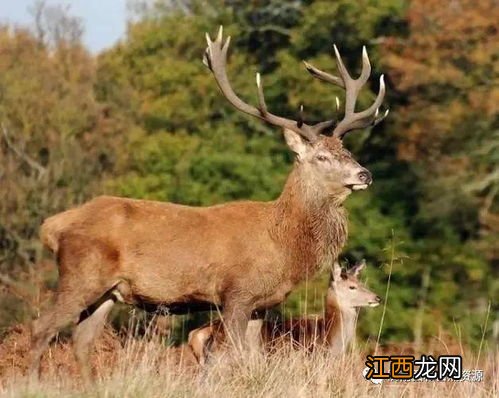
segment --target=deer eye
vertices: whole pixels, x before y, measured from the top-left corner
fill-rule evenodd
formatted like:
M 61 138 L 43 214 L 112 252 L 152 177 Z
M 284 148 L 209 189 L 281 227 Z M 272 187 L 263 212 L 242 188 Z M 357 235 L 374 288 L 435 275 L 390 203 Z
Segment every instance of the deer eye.
M 350 291 L 351 290 L 355 290 L 357 288 L 354 286 L 349 286 Z
M 316 159 L 317 157 L 317 161 L 318 160 L 322 162 L 327 161 L 328 159 L 328 157 L 324 155 L 317 155 Z

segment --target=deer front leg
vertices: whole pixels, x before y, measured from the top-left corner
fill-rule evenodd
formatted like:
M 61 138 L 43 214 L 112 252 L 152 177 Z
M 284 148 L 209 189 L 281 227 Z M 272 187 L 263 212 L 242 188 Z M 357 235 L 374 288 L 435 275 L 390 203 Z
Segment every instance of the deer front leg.
M 222 314 L 224 323 L 225 337 L 228 343 L 232 344 L 235 348 L 241 349 L 245 347 L 245 334 L 252 311 L 251 307 L 243 303 L 235 301 L 230 303 L 224 310 Z
M 245 341 L 245 334 L 252 311 L 252 305 L 249 299 L 239 296 L 235 297 L 233 296 L 224 302 L 224 308 L 222 312 L 222 321 L 218 326 L 213 328 L 213 335 L 209 345 L 209 351 L 215 352 L 228 345 L 237 350 L 241 350 L 246 346 Z

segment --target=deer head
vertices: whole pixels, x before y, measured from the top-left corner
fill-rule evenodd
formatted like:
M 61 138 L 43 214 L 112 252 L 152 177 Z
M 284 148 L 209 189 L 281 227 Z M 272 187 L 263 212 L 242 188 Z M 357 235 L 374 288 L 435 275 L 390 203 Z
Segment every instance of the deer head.
M 364 307 L 366 306 L 375 307 L 379 305 L 381 301 L 380 297 L 368 289 L 363 283 L 359 281 L 358 276 L 366 264 L 364 260 L 356 264 L 347 271 L 343 270 L 342 269 L 337 261 L 334 264 L 331 274 L 330 284 L 328 290 L 328 299 L 334 297 L 340 308 L 346 309 L 351 308 Z
M 371 173 L 355 161 L 352 156 L 342 145 L 342 138 L 350 131 L 377 124 L 387 115 L 388 111 L 380 115 L 379 110 L 386 92 L 383 77 L 381 75 L 379 92 L 373 104 L 368 109 L 355 113 L 355 106 L 359 92 L 368 79 L 371 71 L 370 61 L 364 46 L 363 53 L 363 63 L 361 75 L 356 80 L 350 76 L 342 60 L 338 48 L 334 47 L 340 77 L 328 74 L 305 62 L 306 69 L 316 78 L 343 87 L 346 93 L 344 118 L 339 122 L 334 119 L 312 124 L 305 123 L 303 116 L 303 106 L 301 106 L 297 121 L 278 116 L 269 112 L 266 104 L 260 74 L 256 75 L 258 106 L 249 105 L 238 97 L 231 87 L 226 71 L 226 62 L 230 39 L 230 35 L 223 43 L 223 30 L 221 26 L 217 36 L 213 42 L 207 33 L 206 37 L 208 46 L 205 52 L 203 63 L 211 70 L 222 93 L 233 106 L 240 111 L 282 128 L 288 145 L 296 155 L 296 166 L 307 185 L 326 196 L 339 196 L 343 198 L 353 191 L 367 188 L 372 182 Z M 336 104 L 339 109 L 339 101 L 337 97 Z

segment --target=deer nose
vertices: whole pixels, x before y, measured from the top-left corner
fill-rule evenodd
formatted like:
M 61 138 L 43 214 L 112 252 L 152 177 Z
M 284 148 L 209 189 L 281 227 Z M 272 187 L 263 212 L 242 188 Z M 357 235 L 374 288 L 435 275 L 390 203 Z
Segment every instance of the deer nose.
M 376 296 L 375 300 L 377 301 L 375 302 L 381 303 L 382 299 L 380 296 Z
M 366 184 L 371 184 L 372 182 L 372 176 L 370 172 L 368 170 L 364 169 L 364 170 L 358 173 L 358 177 L 360 181 Z

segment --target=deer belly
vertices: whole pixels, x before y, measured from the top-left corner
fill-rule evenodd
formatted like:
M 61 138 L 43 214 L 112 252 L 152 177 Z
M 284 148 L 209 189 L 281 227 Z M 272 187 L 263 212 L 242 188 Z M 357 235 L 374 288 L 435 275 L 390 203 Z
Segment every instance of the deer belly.
M 284 283 L 280 285 L 273 291 L 264 295 L 261 299 L 257 301 L 256 310 L 262 310 L 266 309 L 271 308 L 283 302 L 287 297 L 291 291 L 294 285 L 291 281 Z
M 184 275 L 176 273 L 168 276 L 160 275 L 149 277 L 142 275 L 129 280 L 131 293 L 131 297 L 133 297 L 133 304 L 145 307 L 150 306 L 154 306 L 161 307 L 170 312 L 179 314 L 191 311 L 205 311 L 221 305 L 221 300 L 216 288 L 216 284 L 205 283 L 201 277 L 195 278 L 189 278 L 189 275 Z

